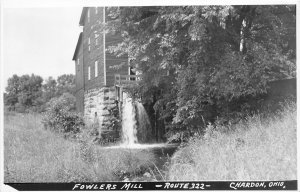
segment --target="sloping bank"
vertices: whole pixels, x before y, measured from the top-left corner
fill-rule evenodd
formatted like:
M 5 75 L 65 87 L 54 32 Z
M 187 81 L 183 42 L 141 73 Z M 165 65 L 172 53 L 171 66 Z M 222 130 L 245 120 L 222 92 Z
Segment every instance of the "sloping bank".
M 231 127 L 217 126 L 209 125 L 205 136 L 196 136 L 189 142 L 187 146 L 182 148 L 175 153 L 172 159 L 168 175 L 168 180 L 286 180 L 297 179 L 297 161 L 296 104 L 292 103 L 287 105 L 284 110 L 275 114 L 268 118 L 264 118 L 260 115 L 249 116 L 245 121 Z

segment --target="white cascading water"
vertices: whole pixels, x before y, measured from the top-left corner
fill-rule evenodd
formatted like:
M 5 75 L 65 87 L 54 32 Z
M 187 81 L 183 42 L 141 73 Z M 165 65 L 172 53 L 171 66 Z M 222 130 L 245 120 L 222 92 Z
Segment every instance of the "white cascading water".
M 137 124 L 135 116 L 135 108 L 132 100 L 124 91 L 123 95 L 123 99 L 122 118 L 122 145 L 128 147 L 132 147 L 138 143 L 137 134 Z
M 136 108 L 136 112 L 137 116 L 136 115 L 137 120 L 139 135 L 138 133 L 139 139 L 139 140 L 143 142 L 148 141 L 150 140 L 149 136 L 151 133 L 151 125 L 149 117 L 142 103 L 141 103 L 137 101 L 135 103 Z
M 123 96 L 122 117 L 122 143 L 119 145 L 115 146 L 111 146 L 108 148 L 135 148 L 137 149 L 161 147 L 160 148 L 166 147 L 168 146 L 164 143 L 148 144 L 140 144 L 138 143 L 137 134 L 137 124 L 139 124 L 139 128 L 145 135 L 151 128 L 150 121 L 148 116 L 144 107 L 141 103 L 137 101 L 133 102 L 132 98 L 129 97 L 127 93 L 123 92 Z M 136 111 L 135 106 L 135 104 L 137 109 Z M 137 114 L 137 120 L 136 117 L 136 112 Z M 139 121 L 139 123 L 136 122 Z

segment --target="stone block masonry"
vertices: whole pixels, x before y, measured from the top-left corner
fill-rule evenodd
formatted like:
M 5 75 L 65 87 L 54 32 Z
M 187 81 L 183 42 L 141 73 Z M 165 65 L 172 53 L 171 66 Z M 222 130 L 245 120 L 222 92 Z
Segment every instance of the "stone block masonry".
M 111 122 L 109 121 L 113 118 L 113 114 L 110 113 L 110 110 L 117 106 L 116 102 L 115 101 L 115 88 L 113 87 L 98 87 L 100 88 L 96 88 L 85 91 L 84 96 L 84 114 L 86 122 L 88 126 L 98 123 L 99 124 L 99 128 L 98 129 L 99 133 L 102 133 L 106 131 L 113 131 L 109 129 L 109 127 Z

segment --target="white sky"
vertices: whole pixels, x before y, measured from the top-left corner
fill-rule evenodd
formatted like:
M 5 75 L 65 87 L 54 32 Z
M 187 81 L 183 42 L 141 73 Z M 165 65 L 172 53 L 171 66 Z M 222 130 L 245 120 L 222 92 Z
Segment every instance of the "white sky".
M 1 32 L 2 36 L 1 47 L 2 45 L 1 58 L 2 72 L 3 76 L 1 78 L 4 82 L 3 90 L 7 83 L 7 79 L 14 74 L 22 75 L 35 73 L 34 74 L 42 76 L 44 79 L 50 76 L 55 77 L 64 74 L 75 73 L 75 67 L 72 58 L 81 28 L 79 26 L 79 22 L 81 11 L 83 6 L 128 6 L 133 5 L 137 6 L 146 5 L 166 5 L 199 4 L 199 0 L 190 1 L 172 0 L 147 0 L 143 1 L 137 0 L 125 0 L 127 1 L 111 0 L 102 2 L 98 0 L 7 0 L 2 0 L 2 21 Z M 250 4 L 258 4 L 263 2 L 272 4 L 277 3 L 295 3 L 295 0 L 275 0 L 271 1 L 261 0 L 253 0 Z M 251 1 L 227 0 L 223 0 L 221 4 L 234 4 L 243 2 L 249 4 Z M 212 0 L 211 3 L 220 4 L 220 0 Z
M 79 20 L 82 8 L 78 7 L 63 7 L 59 8 L 47 7 L 39 7 L 37 8 L 5 8 L 3 12 L 3 66 L 4 76 L 3 80 L 5 81 L 14 74 L 20 75 L 33 73 L 41 76 L 44 78 L 51 76 L 56 77 L 63 74 L 75 73 L 74 64 L 72 58 L 81 28 L 79 26 Z

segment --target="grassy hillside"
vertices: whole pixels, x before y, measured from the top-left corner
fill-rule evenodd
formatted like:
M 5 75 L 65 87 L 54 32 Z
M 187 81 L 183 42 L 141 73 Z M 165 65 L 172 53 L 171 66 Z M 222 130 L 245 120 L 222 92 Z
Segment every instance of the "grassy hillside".
M 125 178 L 124 173 L 134 175 L 152 166 L 155 161 L 153 154 L 143 151 L 132 151 L 124 149 L 106 149 L 95 146 L 85 142 L 79 143 L 71 142 L 56 135 L 51 132 L 44 130 L 40 121 L 41 117 L 38 115 L 27 114 L 25 115 L 13 113 L 6 113 L 4 123 L 4 176 L 5 182 L 73 182 L 80 181 L 82 182 L 117 181 Z
M 271 117 L 264 118 L 260 115 L 248 117 L 244 122 L 240 122 L 238 125 L 225 127 L 221 126 L 215 126 L 209 125 L 206 133 L 204 137 L 196 136 L 189 142 L 187 146 L 182 148 L 173 156 L 170 167 L 168 178 L 171 180 L 280 180 L 297 179 L 297 159 L 296 108 L 295 104 L 289 104 L 283 111 L 276 114 Z
M 187 145 L 179 149 L 173 156 L 168 164 L 167 175 L 163 175 L 162 179 L 173 180 L 281 180 L 296 179 L 297 154 L 296 139 L 296 109 L 295 104 L 291 104 L 283 111 L 265 119 L 259 115 L 251 116 L 234 126 L 218 126 L 208 125 L 205 136 L 194 136 Z M 10 113 L 6 113 L 4 121 L 4 176 L 5 182 L 82 182 L 119 181 L 129 177 L 139 180 L 144 178 L 138 178 L 146 171 L 152 173 L 153 163 L 157 163 L 153 153 L 148 151 L 119 149 L 107 149 L 96 146 L 88 142 L 72 142 L 44 129 L 41 124 L 39 115 Z

